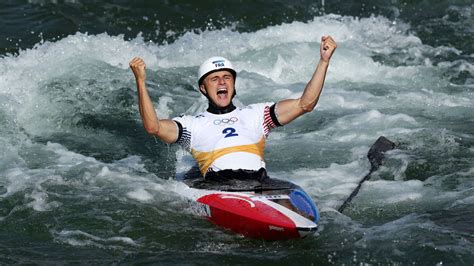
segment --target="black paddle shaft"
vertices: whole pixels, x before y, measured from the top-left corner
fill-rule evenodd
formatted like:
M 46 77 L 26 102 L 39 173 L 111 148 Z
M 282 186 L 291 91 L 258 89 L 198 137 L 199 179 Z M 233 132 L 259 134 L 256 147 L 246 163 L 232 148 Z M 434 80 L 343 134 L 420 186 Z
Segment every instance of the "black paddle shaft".
M 365 181 L 370 179 L 371 174 L 378 169 L 383 162 L 385 152 L 394 149 L 397 145 L 383 136 L 380 136 L 376 141 L 370 148 L 367 156 L 371 165 L 370 171 L 364 178 L 360 180 L 357 186 L 350 195 L 339 208 L 338 211 L 342 213 L 343 211 L 351 201 L 358 193 L 362 185 Z

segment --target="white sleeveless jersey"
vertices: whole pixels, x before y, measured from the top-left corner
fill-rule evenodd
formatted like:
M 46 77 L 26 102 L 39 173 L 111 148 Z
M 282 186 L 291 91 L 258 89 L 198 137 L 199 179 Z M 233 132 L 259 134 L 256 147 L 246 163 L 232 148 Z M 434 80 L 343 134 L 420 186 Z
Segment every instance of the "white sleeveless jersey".
M 260 103 L 250 105 L 245 107 L 237 108 L 232 112 L 224 114 L 213 114 L 206 111 L 196 116 L 185 116 L 177 117 L 173 119 L 178 125 L 179 133 L 177 143 L 190 152 L 198 164 L 200 170 L 203 175 L 210 171 L 217 171 L 231 169 L 258 170 L 265 167 L 264 155 L 265 141 L 271 129 L 280 125 L 276 117 L 273 103 Z

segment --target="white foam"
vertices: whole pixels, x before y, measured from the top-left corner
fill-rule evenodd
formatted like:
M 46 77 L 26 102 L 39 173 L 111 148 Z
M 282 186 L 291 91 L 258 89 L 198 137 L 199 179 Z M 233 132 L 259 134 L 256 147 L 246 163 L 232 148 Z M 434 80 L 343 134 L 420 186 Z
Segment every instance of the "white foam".
M 286 23 L 270 27 L 251 33 L 239 33 L 227 28 L 220 30 L 186 33 L 173 43 L 155 48 L 159 58 L 156 65 L 150 64 L 152 68 L 162 67 L 166 68 L 179 67 L 196 67 L 207 58 L 216 54 L 221 54 L 234 61 L 237 69 L 259 74 L 280 83 L 306 82 L 311 75 L 318 59 L 319 43 L 322 35 L 331 34 L 338 41 L 339 46 L 330 69 L 328 80 L 339 80 L 359 82 L 371 82 L 398 85 L 402 83 L 407 85 L 412 84 L 411 78 L 423 78 L 426 74 L 437 81 L 436 76 L 429 75 L 428 67 L 409 66 L 403 67 L 389 67 L 373 61 L 371 55 L 375 52 L 389 55 L 395 50 L 404 50 L 414 57 L 424 61 L 423 51 L 427 50 L 431 52 L 432 48 L 422 45 L 419 38 L 410 34 L 408 25 L 399 23 L 395 25 L 384 17 L 358 18 L 329 15 L 315 18 L 307 23 L 299 22 Z
M 138 188 L 140 189 L 134 189 L 136 190 L 127 193 L 127 195 L 129 198 L 144 202 L 145 202 L 149 201 L 153 199 L 153 195 L 152 195 L 143 188 Z
M 123 36 L 110 36 L 106 34 L 90 35 L 77 33 L 55 42 L 47 42 L 37 45 L 32 49 L 20 51 L 19 56 L 9 56 L 0 58 L 0 65 L 6 68 L 1 74 L 0 85 L 0 93 L 9 95 L 14 90 L 13 96 L 19 96 L 25 99 L 29 97 L 25 92 L 30 92 L 36 87 L 46 81 L 54 79 L 74 70 L 83 63 L 99 61 L 118 67 L 126 68 L 130 59 L 135 55 L 142 56 L 152 63 L 155 56 L 148 51 L 147 47 L 140 38 L 130 42 L 124 41 Z
M 427 108 L 433 108 L 435 109 L 441 107 L 473 107 L 474 101 L 472 97 L 457 95 L 449 94 L 442 92 L 436 92 L 431 90 L 423 89 L 420 90 L 415 92 L 408 92 L 402 96 L 403 95 L 395 95 L 396 99 L 397 106 L 408 106 L 413 104 L 425 106 Z
M 369 191 L 370 196 L 368 196 L 372 202 L 381 202 L 391 204 L 405 201 L 410 200 L 416 200 L 422 197 L 425 192 L 423 182 L 418 180 L 398 181 L 374 180 L 376 181 L 370 181 L 365 183 L 363 190 Z
M 234 61 L 239 71 L 253 75 L 243 75 L 244 79 L 238 80 L 237 87 L 242 86 L 243 96 L 251 98 L 257 92 L 279 99 L 297 97 L 313 72 L 318 56 L 320 36 L 326 33 L 332 33 L 340 44 L 331 65 L 324 99 L 319 102 L 319 110 L 362 109 L 370 104 L 376 110 L 394 102 L 391 98 L 375 97 L 369 93 L 331 88 L 331 82 L 342 81 L 395 85 L 402 91 L 404 84 L 412 86 L 414 78 L 425 85 L 432 84 L 438 88 L 443 82 L 434 66 L 410 66 L 390 67 L 372 60 L 373 53 L 389 54 L 398 49 L 405 49 L 415 57 L 423 58 L 423 51 L 445 53 L 446 48 L 433 48 L 422 44 L 420 40 L 409 32 L 409 25 L 395 24 L 383 17 L 358 18 L 327 15 L 305 22 L 295 22 L 272 26 L 250 33 L 238 33 L 229 28 L 220 30 L 186 33 L 173 43 L 160 45 L 144 42 L 140 36 L 131 41 L 125 41 L 123 36 L 110 36 L 106 34 L 92 35 L 78 33 L 57 41 L 38 44 L 35 48 L 22 51 L 18 56 L 8 56 L 0 58 L 0 67 L 5 70 L 0 74 L 0 94 L 11 98 L 9 105 L 16 109 L 21 103 L 22 109 L 17 115 L 19 125 L 33 135 L 70 131 L 61 108 L 38 91 L 41 85 L 58 78 L 70 75 L 86 78 L 103 79 L 94 67 L 101 69 L 103 64 L 112 67 L 105 77 L 127 82 L 132 79 L 127 63 L 134 56 L 140 56 L 146 59 L 148 68 L 158 70 L 165 68 L 190 67 L 195 68 L 206 58 L 217 53 L 227 56 Z M 412 88 L 408 87 L 411 94 L 396 94 L 399 99 L 395 102 L 401 109 L 407 105 L 422 104 L 452 106 L 472 106 L 472 97 L 446 94 L 437 92 L 431 96 L 417 92 L 411 92 Z M 162 96 L 157 103 L 157 112 L 166 117 L 170 116 L 174 99 L 170 96 Z M 390 117 L 397 121 L 386 120 L 388 128 L 397 122 L 414 123 L 402 117 Z M 355 135 L 335 136 L 342 142 L 352 141 Z M 289 85 L 272 90 L 276 84 L 298 84 L 299 89 L 294 90 Z M 458 67 L 471 71 L 471 67 L 463 63 Z M 127 72 L 114 74 L 116 68 L 122 69 Z M 259 80 L 254 76 L 267 77 Z M 90 103 L 93 109 L 95 103 Z
M 291 174 L 283 173 L 274 173 L 270 172 L 271 177 L 285 179 L 284 177 L 289 176 L 294 177 L 290 180 L 299 185 L 307 191 L 311 195 L 318 198 L 318 207 L 323 208 L 337 208 L 341 203 L 352 191 L 358 182 L 363 176 L 365 174 L 367 165 L 358 161 L 354 161 L 350 163 L 342 165 L 333 163 L 328 168 L 312 169 L 299 169 L 291 172 Z
M 27 187 L 28 180 L 31 178 L 30 175 L 26 174 L 22 169 L 18 168 L 11 168 L 3 173 L 3 175 L 5 175 L 8 182 L 6 186 L 6 190 L 8 190 L 0 197 L 7 197 L 19 191 L 25 190 L 23 189 Z
M 344 115 L 339 117 L 332 123 L 327 125 L 322 129 L 318 131 L 310 132 L 304 135 L 305 138 L 327 139 L 332 142 L 347 142 L 354 143 L 367 142 L 375 140 L 378 136 L 383 135 L 390 137 L 391 135 L 402 134 L 409 134 L 413 132 L 419 124 L 414 117 L 402 113 L 396 114 L 384 114 L 377 110 L 369 110 L 369 111 L 353 114 Z
M 43 154 L 48 156 L 41 168 L 29 169 L 25 165 L 4 170 L 0 175 L 6 178 L 0 178 L 0 184 L 5 188 L 0 195 L 0 199 L 9 197 L 18 193 L 23 193 L 25 200 L 16 207 L 23 208 L 30 208 L 35 211 L 43 212 L 52 210 L 62 206 L 62 194 L 54 192 L 55 200 L 49 199 L 52 192 L 48 191 L 55 185 L 67 186 L 78 191 L 96 191 L 105 186 L 114 190 L 117 196 L 145 202 L 154 201 L 165 201 L 170 199 L 169 182 L 162 180 L 147 172 L 139 156 L 130 156 L 116 162 L 104 163 L 92 158 L 69 150 L 65 147 L 57 143 L 48 142 L 44 145 L 34 144 L 34 148 Z M 77 197 L 92 197 L 88 192 L 87 195 L 77 195 Z M 2 220 L 8 218 L 7 214 Z M 28 152 L 38 152 L 34 150 Z
M 334 92 L 333 88 L 327 88 L 324 95 L 325 96 L 324 100 L 317 108 L 321 110 L 338 108 L 347 109 L 359 109 L 364 107 L 362 100 L 363 98 L 367 98 L 370 96 L 365 92 L 354 94 L 356 93 L 346 93 L 342 91 Z
M 33 201 L 27 204 L 27 206 L 32 208 L 36 211 L 48 211 L 54 208 L 60 207 L 61 205 L 62 204 L 56 201 L 48 202 L 48 194 L 44 192 L 40 191 L 34 191 L 34 192 L 27 196 L 33 199 Z
M 71 167 L 85 162 L 90 163 L 97 164 L 99 163 L 96 159 L 92 157 L 88 157 L 78 153 L 72 152 L 68 150 L 63 146 L 62 145 L 57 143 L 47 142 L 46 147 L 46 149 L 51 151 L 57 154 L 58 156 L 57 161 L 61 167 L 62 166 Z
M 423 193 L 415 193 L 411 192 L 413 193 L 404 193 L 403 195 L 399 195 L 386 198 L 384 201 L 389 204 L 391 204 L 406 201 L 415 201 L 421 199 L 423 195 L 421 194 Z
M 74 246 L 89 246 L 104 247 L 105 245 L 109 248 L 119 248 L 116 246 L 111 245 L 111 243 L 115 243 L 119 244 L 120 243 L 132 246 L 141 246 L 132 239 L 128 237 L 123 237 L 117 236 L 106 238 L 99 237 L 79 230 L 63 230 L 59 232 L 52 231 L 52 233 L 58 241 Z
M 58 184 L 64 184 L 64 181 L 62 177 L 54 174 L 50 169 L 42 170 L 37 170 L 39 169 L 32 170 L 21 168 L 11 168 L 3 173 L 6 177 L 5 188 L 6 186 L 6 192 L 0 196 L 0 198 L 6 198 L 19 192 L 25 191 L 29 188 L 33 187 L 33 191 L 24 194 L 25 199 L 27 199 L 25 206 L 33 209 L 36 211 L 48 211 L 61 206 L 61 203 L 57 201 L 49 201 L 46 189 L 41 185 L 47 182 Z
M 142 161 L 141 156 L 131 155 L 115 162 L 113 166 L 119 167 L 119 169 L 130 170 L 132 169 L 136 171 L 143 172 L 147 172 L 145 165 Z
M 170 118 L 172 111 L 168 106 L 169 105 L 174 103 L 174 101 L 171 97 L 167 96 L 163 96 L 159 98 L 157 108 L 157 114 L 161 115 L 160 116 L 160 118 Z

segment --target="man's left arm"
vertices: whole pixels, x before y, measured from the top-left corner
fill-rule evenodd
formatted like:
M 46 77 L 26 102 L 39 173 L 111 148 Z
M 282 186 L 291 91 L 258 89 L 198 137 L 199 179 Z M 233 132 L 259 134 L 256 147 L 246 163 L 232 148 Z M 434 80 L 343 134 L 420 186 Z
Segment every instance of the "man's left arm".
M 336 43 L 331 36 L 323 36 L 321 40 L 320 53 L 320 60 L 316 69 L 311 79 L 307 84 L 302 95 L 299 99 L 288 99 L 278 102 L 275 109 L 279 123 L 283 125 L 287 124 L 305 113 L 312 111 L 315 107 L 318 101 L 323 88 L 325 78 L 331 57 L 337 47 Z

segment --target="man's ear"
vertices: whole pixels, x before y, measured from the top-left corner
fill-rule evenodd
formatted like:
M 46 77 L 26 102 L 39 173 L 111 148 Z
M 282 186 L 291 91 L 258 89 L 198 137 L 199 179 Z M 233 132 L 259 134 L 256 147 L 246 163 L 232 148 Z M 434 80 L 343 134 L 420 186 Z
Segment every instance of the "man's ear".
M 199 91 L 200 90 L 202 94 L 207 95 L 207 93 L 205 89 L 204 85 L 200 85 L 199 87 Z

